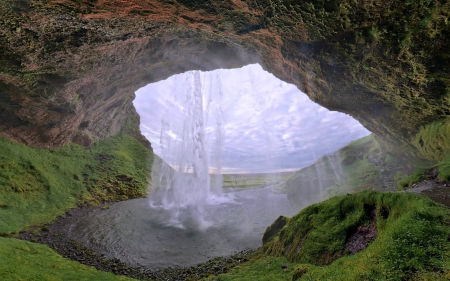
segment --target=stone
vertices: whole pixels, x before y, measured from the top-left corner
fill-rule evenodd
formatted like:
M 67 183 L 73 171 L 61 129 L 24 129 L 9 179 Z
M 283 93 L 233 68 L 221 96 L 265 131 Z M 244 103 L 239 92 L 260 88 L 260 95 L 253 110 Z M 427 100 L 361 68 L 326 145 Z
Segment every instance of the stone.
M 14 1 L 0 1 L 0 130 L 5 137 L 32 146 L 54 148 L 73 142 L 88 146 L 94 142 L 119 133 L 128 133 L 151 149 L 150 143 L 139 133 L 139 117 L 132 104 L 135 90 L 143 86 L 189 70 L 211 70 L 219 68 L 233 68 L 256 62 L 283 81 L 294 84 L 314 101 L 331 110 L 337 110 L 351 115 L 379 137 L 393 152 L 408 153 L 408 157 L 422 159 L 427 157 L 417 146 L 414 139 L 421 127 L 450 115 L 449 92 L 450 82 L 448 78 L 450 59 L 448 55 L 450 27 L 442 18 L 449 17 L 449 3 L 440 1 L 416 1 L 410 5 L 398 5 L 395 1 L 381 5 L 345 0 L 336 5 L 323 1 L 309 2 L 280 0 L 232 1 L 202 1 L 128 0 L 94 1 L 44 0 Z M 429 144 L 423 140 L 419 145 L 425 149 Z M 427 25 L 418 25 L 426 18 L 430 21 Z M 430 11 L 430 15 L 423 14 L 423 10 Z

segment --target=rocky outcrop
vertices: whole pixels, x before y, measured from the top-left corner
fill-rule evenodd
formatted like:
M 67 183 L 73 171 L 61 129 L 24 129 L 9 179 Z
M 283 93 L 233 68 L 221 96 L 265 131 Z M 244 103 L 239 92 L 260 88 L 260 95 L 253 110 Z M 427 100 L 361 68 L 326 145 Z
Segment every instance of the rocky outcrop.
M 282 80 L 296 85 L 314 101 L 332 110 L 338 110 L 352 115 L 384 142 L 388 148 L 406 152 L 412 146 L 412 141 L 420 128 L 436 120 L 445 119 L 450 113 L 449 48 L 450 44 L 449 5 L 448 1 L 342 1 L 238 0 L 220 1 L 200 0 L 194 1 L 176 0 L 17 0 L 0 1 L 0 131 L 8 138 L 34 146 L 57 147 L 71 141 L 88 145 L 92 142 L 120 132 L 127 132 L 145 142 L 138 130 L 139 118 L 132 105 L 134 91 L 148 83 L 157 81 L 178 73 L 195 69 L 207 70 L 238 67 L 251 63 L 258 63 Z M 419 152 L 408 152 L 411 157 L 424 158 Z

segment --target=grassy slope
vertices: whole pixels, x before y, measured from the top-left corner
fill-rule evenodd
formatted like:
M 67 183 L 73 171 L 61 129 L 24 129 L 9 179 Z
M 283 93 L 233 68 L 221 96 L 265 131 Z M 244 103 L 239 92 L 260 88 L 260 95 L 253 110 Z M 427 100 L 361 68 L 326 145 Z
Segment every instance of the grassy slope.
M 450 136 L 450 118 L 447 117 L 446 119 L 434 122 L 421 128 L 419 133 L 415 137 L 414 143 L 418 150 L 424 155 L 438 163 L 439 172 L 438 177 L 443 180 L 450 181 L 450 142 L 449 144 Z M 415 173 L 420 175 L 415 178 L 410 179 L 409 185 L 415 181 L 419 181 L 421 173 L 425 169 L 420 169 Z M 425 147 L 424 143 L 428 144 Z
M 398 185 L 403 185 L 409 180 L 408 177 L 413 171 L 415 167 L 413 163 L 400 159 L 389 153 L 387 153 L 373 135 L 370 135 L 361 139 L 352 142 L 331 155 L 326 155 L 319 159 L 312 165 L 302 169 L 294 174 L 286 183 L 286 191 L 293 203 L 304 207 L 312 203 L 337 195 L 341 195 L 366 190 L 375 190 L 384 191 L 395 190 Z
M 15 239 L 7 238 L 0 238 L 0 280 L 7 281 L 34 280 L 57 281 L 106 280 L 135 280 L 121 276 L 117 276 L 113 274 L 99 271 L 92 267 L 86 266 L 79 263 L 65 259 L 46 246 Z
M 426 126 L 420 128 L 420 132 L 416 135 L 413 143 L 419 151 L 429 159 L 433 160 L 432 162 L 420 166 L 416 166 L 414 172 L 408 175 L 399 173 L 397 176 L 398 180 L 398 189 L 405 189 L 409 187 L 413 184 L 422 180 L 429 178 L 427 174 L 427 170 L 436 167 L 438 168 L 438 178 L 445 181 L 450 181 L 450 147 L 449 143 L 450 135 L 450 117 L 445 119 L 433 122 Z
M 153 157 L 152 153 L 128 135 L 119 135 L 95 144 L 91 149 L 72 144 L 56 150 L 38 149 L 15 143 L 5 139 L 0 139 L 0 235 L 18 231 L 28 226 L 48 222 L 79 204 L 89 203 L 93 204 L 105 201 L 113 201 L 139 197 L 145 194 L 148 184 L 148 177 Z
M 292 280 L 292 275 L 294 263 L 292 263 L 284 257 L 280 257 L 266 256 L 260 253 L 260 255 L 248 262 L 244 264 L 240 265 L 235 268 L 229 273 L 217 276 L 211 276 L 205 279 L 211 281 L 228 281 L 241 280 L 256 281 L 254 280 L 263 281 L 288 281 Z M 282 265 L 287 265 L 287 269 L 282 271 Z
M 250 262 L 236 268 L 229 273 L 218 277 L 212 277 L 208 280 L 448 280 L 450 276 L 449 242 L 447 239 L 450 233 L 450 210 L 424 197 L 412 194 L 383 193 L 366 191 L 355 194 L 333 198 L 318 204 L 311 205 L 292 218 L 284 228 L 270 241 L 263 246 L 264 254 Z M 364 204 L 375 207 L 378 236 L 365 250 L 349 257 L 345 255 L 345 243 L 358 226 L 366 225 L 370 222 Z M 285 272 L 281 269 L 281 264 L 287 264 L 289 269 Z M 271 279 L 264 276 L 279 276 Z M 334 258 L 344 256 L 330 263 Z M 267 266 L 269 262 L 276 266 Z
M 89 148 L 71 144 L 55 150 L 39 149 L 15 143 L 5 139 L 0 139 L 0 235 L 15 233 L 28 226 L 49 222 L 78 204 L 95 204 L 100 202 L 122 200 L 138 197 L 145 195 L 149 184 L 148 178 L 153 160 L 153 154 L 129 135 L 119 135 L 100 142 Z M 0 238 L 0 280 L 132 280 L 126 278 L 98 271 L 93 268 L 63 258 L 46 246 L 9 238 Z

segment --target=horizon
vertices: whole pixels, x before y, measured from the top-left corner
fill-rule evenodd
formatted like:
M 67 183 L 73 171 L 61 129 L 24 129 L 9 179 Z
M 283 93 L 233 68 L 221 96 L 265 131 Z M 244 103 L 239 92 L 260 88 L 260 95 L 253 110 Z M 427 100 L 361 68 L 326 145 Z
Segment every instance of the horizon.
M 200 73 L 203 104 L 205 139 L 209 148 L 209 169 L 219 169 L 224 174 L 246 174 L 288 172 L 297 171 L 312 164 L 323 155 L 331 154 L 354 140 L 359 139 L 370 134 L 360 123 L 347 114 L 329 110 L 315 103 L 295 86 L 280 80 L 264 70 L 257 63 L 237 69 L 221 69 Z M 183 124 L 186 117 L 186 100 L 191 85 L 188 78 L 190 72 L 186 72 L 155 83 L 148 84 L 136 91 L 136 97 L 133 103 L 141 119 L 141 132 L 153 145 L 154 152 L 171 165 L 176 166 L 179 152 L 175 152 L 176 145 L 182 143 Z

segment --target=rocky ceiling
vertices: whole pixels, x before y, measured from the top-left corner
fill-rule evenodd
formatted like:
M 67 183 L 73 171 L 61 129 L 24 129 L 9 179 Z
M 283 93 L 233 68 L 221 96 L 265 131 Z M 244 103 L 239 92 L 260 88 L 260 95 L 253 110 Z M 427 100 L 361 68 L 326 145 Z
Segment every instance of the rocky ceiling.
M 314 101 L 328 108 L 350 114 L 376 135 L 389 149 L 408 153 L 414 157 L 424 157 L 414 150 L 414 139 L 420 128 L 437 120 L 446 120 L 450 114 L 450 4 L 447 0 L 367 1 L 341 0 L 226 0 L 222 1 L 192 0 L 1 0 L 0 5 L 0 130 L 5 137 L 30 145 L 44 147 L 58 147 L 71 141 L 89 146 L 94 141 L 122 132 L 129 133 L 150 147 L 139 133 L 139 118 L 132 105 L 135 90 L 145 85 L 188 70 L 208 70 L 240 67 L 250 63 L 258 63 L 282 80 L 294 84 Z

